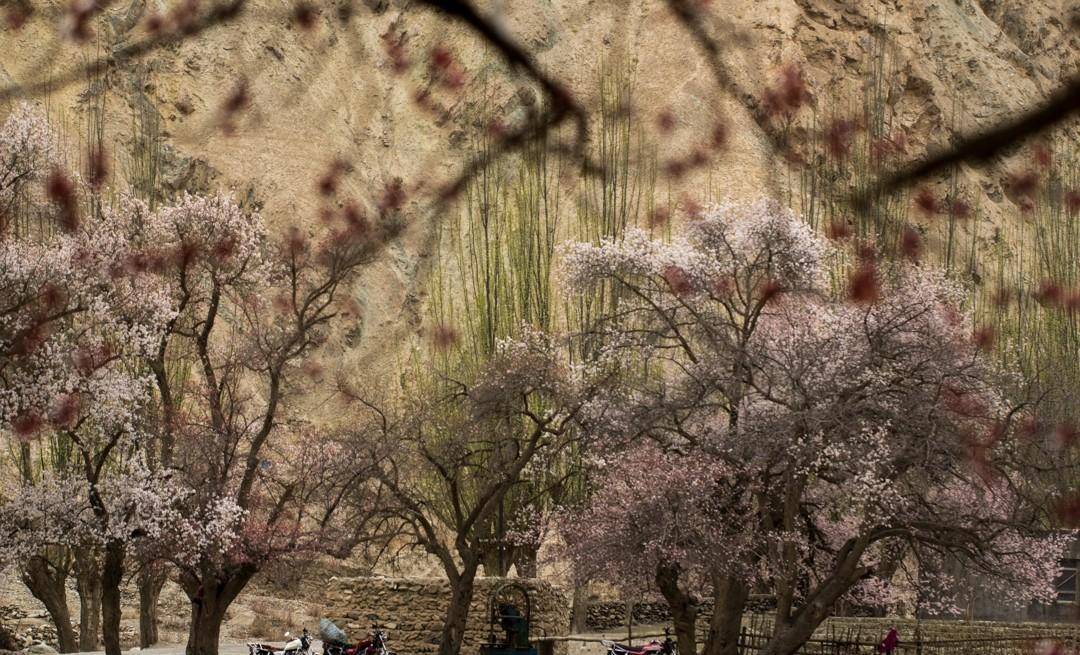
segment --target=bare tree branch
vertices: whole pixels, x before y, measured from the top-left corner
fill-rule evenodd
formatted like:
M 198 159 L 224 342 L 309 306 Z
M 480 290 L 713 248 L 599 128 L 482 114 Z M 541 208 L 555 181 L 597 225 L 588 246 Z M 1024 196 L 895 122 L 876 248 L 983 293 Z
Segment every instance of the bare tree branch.
M 117 62 L 136 59 L 155 51 L 183 41 L 219 25 L 230 22 L 241 16 L 247 0 L 230 0 L 224 3 L 215 5 L 199 18 L 186 24 L 180 29 L 165 31 L 118 48 L 83 65 L 74 67 L 50 77 L 25 84 L 13 84 L 0 89 L 0 103 L 16 97 L 31 97 L 45 94 L 84 79 L 88 76 L 100 73 Z
M 911 162 L 883 178 L 861 198 L 857 198 L 855 202 L 863 202 L 867 196 L 882 191 L 892 191 L 929 176 L 950 166 L 966 161 L 984 161 L 1023 139 L 1039 133 L 1072 117 L 1080 110 L 1080 75 L 1073 77 L 1052 95 L 1047 102 L 990 128 L 983 132 L 963 138 L 953 147 L 919 160 Z

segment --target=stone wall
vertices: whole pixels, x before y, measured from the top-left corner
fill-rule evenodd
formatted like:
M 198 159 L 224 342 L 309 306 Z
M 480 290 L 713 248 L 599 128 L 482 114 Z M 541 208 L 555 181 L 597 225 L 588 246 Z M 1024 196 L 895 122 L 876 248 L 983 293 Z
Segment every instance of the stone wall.
M 590 602 L 586 610 L 586 625 L 590 630 L 603 631 L 626 626 L 627 604 L 621 601 L 602 600 Z M 665 601 L 646 601 L 634 603 L 631 608 L 633 625 L 649 625 L 670 624 L 671 620 L 669 607 Z M 752 595 L 747 604 L 749 612 L 765 612 L 775 609 L 775 600 L 770 596 Z M 699 615 L 706 621 L 712 610 L 712 599 L 706 598 L 700 604 Z
M 912 619 L 888 617 L 832 617 L 826 621 L 817 633 L 819 637 L 831 632 L 858 635 L 860 640 L 879 638 L 885 634 L 889 628 L 895 626 L 901 639 L 914 641 L 917 634 L 921 634 L 923 641 L 971 639 L 1020 639 L 1054 637 L 1071 640 L 1080 638 L 1080 626 L 1055 623 L 1031 622 L 977 621 L 938 619 L 916 621 Z
M 326 614 L 353 639 L 362 634 L 371 626 L 368 615 L 374 615 L 386 629 L 390 647 L 399 654 L 418 655 L 436 652 L 450 594 L 448 581 L 436 578 L 405 578 L 359 577 L 355 578 L 331 578 L 326 596 Z M 561 590 L 541 580 L 517 580 L 528 588 L 532 605 L 532 637 L 568 634 L 570 620 L 570 605 L 568 596 Z M 504 578 L 478 578 L 467 624 L 462 655 L 475 655 L 481 643 L 486 642 L 490 631 L 488 618 L 491 594 Z
M 992 650 L 1000 655 L 1019 655 L 1030 652 L 1032 644 L 1041 639 L 1050 638 L 1059 639 L 1071 644 L 1080 644 L 1080 625 L 1029 621 L 978 621 L 935 619 L 917 621 L 908 618 L 888 617 L 829 617 L 815 632 L 814 639 L 837 640 L 873 644 L 882 639 L 891 627 L 895 627 L 902 643 L 966 640 L 1006 640 Z M 592 603 L 589 608 L 589 622 L 597 621 L 604 624 L 590 628 L 606 630 L 625 629 L 625 604 L 610 602 Z M 634 607 L 635 625 L 652 627 L 670 624 L 669 611 L 657 603 L 642 603 Z M 773 614 L 749 613 L 742 618 L 743 628 L 751 633 L 768 634 L 772 631 Z M 698 622 L 698 639 L 703 640 L 708 630 L 708 610 L 704 608 Z M 935 649 L 927 645 L 927 652 L 940 652 L 940 646 Z M 616 616 L 622 616 L 615 624 Z

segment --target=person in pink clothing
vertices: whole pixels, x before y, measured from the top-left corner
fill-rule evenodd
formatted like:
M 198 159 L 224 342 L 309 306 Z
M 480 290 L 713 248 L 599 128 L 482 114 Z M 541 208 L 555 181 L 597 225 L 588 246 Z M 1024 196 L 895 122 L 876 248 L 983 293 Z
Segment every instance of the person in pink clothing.
M 877 650 L 884 655 L 891 655 L 896 648 L 899 642 L 898 633 L 895 627 L 890 627 L 888 632 L 878 646 Z

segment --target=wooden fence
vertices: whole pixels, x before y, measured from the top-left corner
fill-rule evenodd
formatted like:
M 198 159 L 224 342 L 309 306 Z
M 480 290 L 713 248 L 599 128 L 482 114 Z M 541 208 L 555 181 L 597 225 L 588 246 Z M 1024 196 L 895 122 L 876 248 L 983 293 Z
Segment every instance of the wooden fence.
M 958 622 L 955 636 L 941 634 L 944 621 L 929 622 L 925 634 L 919 624 L 903 621 L 898 623 L 900 639 L 892 655 L 1080 655 L 1080 624 L 1063 624 L 1056 626 L 1041 624 L 1023 626 L 1023 633 L 979 635 L 977 631 L 993 625 L 965 624 Z M 861 625 L 857 622 L 840 624 L 826 623 L 798 651 L 798 655 L 881 655 L 878 648 L 888 629 L 889 620 Z M 773 633 L 774 616 L 765 614 L 744 615 L 738 641 L 738 655 L 758 655 L 765 648 Z M 604 640 L 593 637 L 571 636 L 544 636 L 535 638 L 541 655 L 552 655 L 556 643 L 576 642 L 599 645 Z M 655 632 L 655 624 L 653 630 L 642 634 L 629 634 L 615 638 L 618 642 L 638 645 L 653 639 L 662 639 L 664 634 Z M 594 647 L 591 652 L 604 652 Z
M 1072 629 L 1064 634 L 1029 635 L 1010 637 L 963 638 L 950 639 L 942 638 L 928 638 L 918 635 L 906 639 L 901 638 L 893 651 L 893 655 L 1050 655 L 1056 653 L 1063 655 L 1075 655 L 1080 653 L 1080 633 Z M 879 645 L 884 635 L 873 635 L 857 629 L 829 629 L 822 635 L 815 635 L 797 652 L 801 655 L 879 655 Z M 740 655 L 754 655 L 759 651 L 763 650 L 771 637 L 771 630 L 760 631 L 744 625 L 739 634 L 738 647 Z M 1054 645 L 1046 649 L 1046 641 Z

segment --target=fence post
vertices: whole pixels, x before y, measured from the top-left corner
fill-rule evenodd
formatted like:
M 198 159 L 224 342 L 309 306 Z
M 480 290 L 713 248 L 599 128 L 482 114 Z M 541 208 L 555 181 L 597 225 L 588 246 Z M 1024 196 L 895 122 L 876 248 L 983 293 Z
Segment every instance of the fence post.
M 744 655 L 746 649 L 745 648 L 747 640 L 747 630 L 746 626 L 741 626 L 737 642 L 737 651 L 741 654 L 739 655 Z

